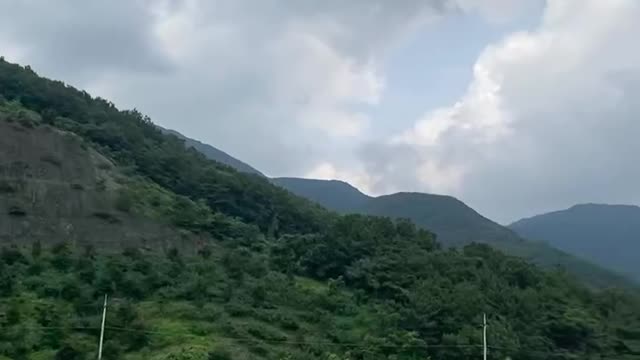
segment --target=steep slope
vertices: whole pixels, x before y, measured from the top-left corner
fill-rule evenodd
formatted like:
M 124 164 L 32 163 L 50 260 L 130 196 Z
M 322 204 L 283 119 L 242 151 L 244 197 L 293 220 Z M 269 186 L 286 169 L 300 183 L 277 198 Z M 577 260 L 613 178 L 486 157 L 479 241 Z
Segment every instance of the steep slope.
M 189 138 L 174 130 L 166 129 L 159 127 L 163 132 L 174 135 L 184 141 L 185 146 L 194 148 L 203 154 L 208 158 L 229 166 L 241 172 L 255 175 L 264 176 L 262 173 L 249 165 L 235 158 L 223 151 L 212 146 L 191 138 Z
M 143 177 L 176 194 L 187 197 L 194 201 L 201 201 L 213 210 L 258 226 L 261 229 L 285 233 L 312 232 L 320 229 L 330 215 L 326 210 L 304 199 L 294 196 L 260 177 L 241 173 L 231 167 L 208 159 L 196 150 L 185 147 L 184 142 L 176 137 L 164 134 L 146 117 L 136 111 L 120 111 L 111 103 L 101 98 L 93 99 L 89 94 L 77 90 L 62 83 L 41 78 L 28 68 L 0 61 L 0 94 L 7 100 L 20 102 L 24 107 L 41 114 L 44 123 L 77 134 L 95 147 L 103 154 L 125 167 L 134 175 Z
M 629 280 L 608 270 L 603 269 L 577 257 L 565 253 L 543 243 L 525 240 L 510 229 L 502 226 L 484 217 L 458 199 L 448 196 L 417 193 L 400 193 L 377 197 L 370 197 L 344 182 L 288 178 L 286 179 L 274 179 L 275 183 L 300 196 L 306 197 L 330 209 L 344 213 L 356 213 L 409 219 L 418 225 L 435 233 L 441 243 L 447 246 L 463 246 L 474 242 L 488 244 L 514 256 L 518 256 L 546 267 L 561 267 L 588 283 L 598 287 L 616 285 L 625 286 L 629 285 Z
M 165 251 L 172 247 L 187 253 L 195 253 L 202 242 L 208 239 L 208 235 L 178 231 L 174 225 L 180 218 L 170 215 L 168 209 L 180 205 L 185 214 L 199 206 L 188 200 L 167 192 L 143 179 L 131 177 L 123 173 L 115 163 L 95 150 L 79 136 L 42 123 L 42 119 L 37 113 L 24 109 L 16 103 L 0 103 L 0 244 L 12 244 L 22 246 L 37 243 L 47 246 L 67 242 L 79 247 L 98 248 L 104 251 L 119 251 L 123 248 L 133 246 L 152 251 Z
M 23 236 L 30 246 L 8 234 L 0 247 L 0 359 L 28 359 L 81 360 L 95 358 L 104 294 L 110 295 L 103 359 L 146 360 L 192 359 L 293 360 L 359 359 L 382 360 L 436 359 L 443 360 L 472 359 L 481 355 L 482 332 L 478 325 L 483 313 L 489 314 L 491 355 L 500 359 L 637 359 L 640 353 L 640 300 L 621 291 L 593 292 L 561 273 L 547 272 L 484 245 L 471 245 L 455 251 L 442 250 L 430 232 L 417 228 L 412 222 L 362 215 L 337 216 L 272 185 L 260 177 L 243 174 L 187 148 L 175 137 L 162 134 L 147 118 L 135 112 L 117 110 L 114 105 L 64 85 L 39 78 L 32 70 L 0 62 L 0 121 L 7 123 L 0 135 L 5 152 L 3 161 L 19 161 L 21 172 L 11 170 L 10 175 L 27 184 L 59 184 L 63 192 L 55 197 L 53 186 L 37 192 L 7 180 L 0 198 L 8 202 L 23 201 L 1 213 L 0 217 L 36 222 L 39 214 L 53 221 L 75 216 L 114 223 L 113 228 L 95 228 L 115 235 L 83 233 L 83 241 L 106 238 L 114 249 L 82 249 L 73 238 L 49 244 Z M 137 242 L 111 242 L 119 233 L 133 228 L 145 220 L 180 235 L 168 238 L 166 251 L 147 251 Z M 177 249 L 182 236 L 196 239 L 197 252 Z M 56 235 L 55 230 L 43 229 L 43 235 Z M 69 191 L 88 191 L 84 196 Z
M 640 282 L 640 207 L 625 205 L 582 204 L 574 206 L 565 210 L 548 213 L 517 221 L 509 227 L 524 237 L 544 241 L 557 248 L 582 257 L 602 266 L 632 276 Z

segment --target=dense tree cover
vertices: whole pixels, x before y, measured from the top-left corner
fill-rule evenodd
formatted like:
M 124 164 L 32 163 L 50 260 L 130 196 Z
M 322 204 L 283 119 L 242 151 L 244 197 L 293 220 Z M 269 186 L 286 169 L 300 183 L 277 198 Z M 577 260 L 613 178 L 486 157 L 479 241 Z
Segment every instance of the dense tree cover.
M 146 177 L 169 190 L 196 200 L 203 199 L 211 208 L 256 224 L 263 229 L 275 226 L 282 232 L 315 232 L 325 223 L 329 215 L 326 211 L 310 202 L 291 195 L 286 191 L 271 185 L 265 178 L 239 173 L 230 167 L 209 160 L 196 150 L 185 148 L 183 141 L 174 136 L 165 134 L 138 111 L 119 111 L 111 102 L 98 98 L 93 98 L 86 92 L 77 90 L 59 81 L 53 81 L 40 77 L 28 67 L 22 67 L 2 61 L 0 65 L 0 95 L 9 101 L 18 101 L 26 108 L 40 114 L 44 122 L 75 133 L 90 141 L 104 153 L 132 172 Z
M 338 217 L 293 196 L 258 177 L 241 174 L 189 150 L 176 138 L 162 134 L 139 112 L 120 112 L 111 104 L 59 83 L 39 78 L 30 69 L 0 62 L 0 93 L 4 107 L 27 128 L 34 126 L 55 126 L 78 134 L 134 176 L 120 188 L 116 204 L 119 210 L 164 221 L 186 231 L 210 235 L 196 256 L 187 256 L 173 247 L 165 255 L 126 248 L 119 254 L 108 254 L 62 242 L 51 249 L 40 246 L 5 246 L 0 252 L 0 359 L 87 359 L 95 356 L 103 293 L 113 297 L 108 319 L 105 359 L 472 359 L 481 356 L 481 314 L 489 314 L 489 338 L 491 359 L 638 359 L 640 355 L 640 304 L 634 296 L 614 291 L 592 293 L 564 274 L 543 272 L 521 260 L 504 255 L 484 245 L 470 245 L 462 249 L 441 249 L 431 233 L 416 228 L 411 222 L 356 215 Z
M 481 355 L 481 314 L 489 314 L 489 338 L 491 359 L 637 359 L 640 355 L 640 304 L 638 300 L 618 292 L 591 293 L 561 274 L 544 273 L 516 258 L 507 257 L 483 245 L 471 245 L 461 250 L 441 250 L 431 235 L 408 222 L 349 215 L 320 234 L 285 236 L 276 240 L 239 238 L 211 244 L 197 256 L 186 257 L 173 248 L 164 255 L 144 253 L 136 249 L 125 249 L 121 254 L 103 255 L 90 248 L 77 249 L 66 243 L 44 250 L 36 243 L 30 248 L 4 247 L 0 252 L 0 354 L 11 359 L 87 359 L 95 356 L 103 293 L 112 297 L 108 315 L 105 355 L 107 359 L 330 359 L 472 359 Z
M 619 267 L 609 266 L 607 270 L 584 260 L 581 251 L 575 251 L 577 247 L 558 247 L 570 252 L 565 253 L 553 247 L 537 241 L 545 237 L 526 236 L 521 237 L 513 231 L 484 217 L 458 199 L 448 196 L 420 193 L 398 193 L 376 197 L 367 196 L 349 184 L 339 181 L 318 180 L 295 178 L 274 178 L 273 182 L 298 195 L 314 201 L 329 209 L 342 213 L 355 213 L 409 219 L 418 225 L 437 234 L 439 241 L 445 246 L 463 246 L 474 242 L 488 244 L 508 254 L 520 257 L 547 268 L 562 267 L 589 285 L 598 288 L 617 286 L 627 287 L 634 286 L 632 281 L 614 272 Z M 579 242 L 589 230 L 584 227 L 580 236 L 567 237 Z M 597 238 L 599 242 L 603 237 L 591 232 L 590 238 Z M 630 258 L 637 252 L 630 251 Z

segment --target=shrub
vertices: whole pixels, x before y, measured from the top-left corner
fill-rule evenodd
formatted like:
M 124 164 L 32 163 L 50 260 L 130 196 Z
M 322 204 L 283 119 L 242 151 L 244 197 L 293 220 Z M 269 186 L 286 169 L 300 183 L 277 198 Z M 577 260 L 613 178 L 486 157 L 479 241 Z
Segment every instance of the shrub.
M 93 216 L 100 219 L 113 224 L 120 223 L 121 221 L 119 218 L 108 212 L 98 211 L 93 213 Z
M 16 192 L 16 188 L 8 181 L 4 180 L 0 180 L 0 194 L 5 194 L 12 193 Z
M 231 352 L 227 349 L 223 347 L 219 347 L 209 352 L 207 359 L 208 360 L 232 360 L 233 358 Z
M 17 205 L 12 205 L 14 206 L 10 206 L 8 210 L 8 215 L 16 217 L 23 217 L 27 215 L 27 212 L 21 207 Z
M 97 165 L 98 169 L 105 170 L 109 170 L 113 167 L 112 166 L 110 163 L 106 162 L 101 162 Z
M 57 167 L 61 167 L 62 165 L 62 161 L 56 157 L 50 154 L 46 154 L 48 155 L 44 155 L 39 159 L 43 162 L 51 164 Z
M 133 194 L 129 191 L 124 190 L 120 190 L 118 193 L 115 204 L 116 208 L 120 211 L 125 212 L 130 212 L 133 206 Z

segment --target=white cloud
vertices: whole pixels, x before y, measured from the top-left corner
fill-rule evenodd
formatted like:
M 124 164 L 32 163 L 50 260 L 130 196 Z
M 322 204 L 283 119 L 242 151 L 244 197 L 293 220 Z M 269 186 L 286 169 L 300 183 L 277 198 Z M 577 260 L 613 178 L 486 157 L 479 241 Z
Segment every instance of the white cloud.
M 589 201 L 618 202 L 640 202 L 640 193 L 637 189 L 640 173 L 634 159 L 640 151 L 640 121 L 637 117 L 640 107 L 634 95 L 640 87 L 640 48 L 635 46 L 635 34 L 640 33 L 640 2 L 633 0 L 549 0 L 540 26 L 536 31 L 511 34 L 499 43 L 487 47 L 474 65 L 474 78 L 465 95 L 452 106 L 430 111 L 411 128 L 390 138 L 385 146 L 399 149 L 393 161 L 410 163 L 404 167 L 416 169 L 408 173 L 384 172 L 382 187 L 389 183 L 409 183 L 428 191 L 445 191 L 461 197 L 490 215 L 505 220 L 531 213 Z M 374 158 L 366 158 L 371 172 L 381 172 Z

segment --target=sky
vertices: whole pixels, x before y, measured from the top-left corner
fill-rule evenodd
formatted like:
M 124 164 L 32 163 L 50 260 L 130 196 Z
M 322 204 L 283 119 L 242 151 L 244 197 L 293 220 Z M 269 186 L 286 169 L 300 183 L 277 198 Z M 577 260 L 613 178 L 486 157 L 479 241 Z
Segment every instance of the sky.
M 485 215 L 501 223 L 586 202 L 640 204 L 639 134 L 640 47 L 633 45 L 640 30 L 640 1 L 634 0 L 288 0 L 130 0 L 90 1 L 0 0 L 0 55 L 13 62 L 29 65 L 42 76 L 58 79 L 114 102 L 120 109 L 137 108 L 156 123 L 215 146 L 271 176 L 290 176 L 345 180 L 372 196 L 405 190 L 454 195 Z

